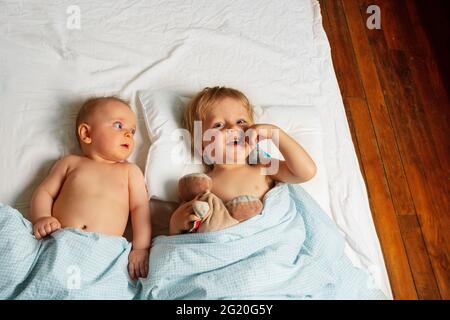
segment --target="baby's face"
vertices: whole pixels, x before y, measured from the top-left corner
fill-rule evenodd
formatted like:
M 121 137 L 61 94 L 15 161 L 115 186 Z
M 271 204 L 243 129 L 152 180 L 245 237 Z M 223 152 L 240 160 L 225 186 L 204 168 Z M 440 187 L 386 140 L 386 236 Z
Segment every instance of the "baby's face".
M 118 101 L 108 101 L 95 112 L 90 122 L 91 126 L 91 137 L 92 141 L 91 146 L 92 150 L 105 159 L 118 162 L 126 160 L 133 150 L 134 146 L 134 136 L 136 129 L 136 117 L 133 111 L 126 105 Z
M 252 125 L 250 116 L 247 110 L 239 100 L 227 97 L 216 102 L 210 109 L 205 119 L 202 124 L 203 134 L 208 130 L 215 138 L 210 141 L 203 141 L 203 150 L 212 143 L 215 151 L 212 155 L 216 161 L 223 161 L 220 163 L 240 163 L 244 162 L 250 151 L 248 142 L 244 135 L 245 131 Z

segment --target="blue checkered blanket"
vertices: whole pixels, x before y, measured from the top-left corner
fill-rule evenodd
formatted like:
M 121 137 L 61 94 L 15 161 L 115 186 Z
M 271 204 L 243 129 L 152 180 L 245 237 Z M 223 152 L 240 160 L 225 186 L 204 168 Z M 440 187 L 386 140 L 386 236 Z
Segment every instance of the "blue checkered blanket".
M 150 257 L 150 276 L 142 282 L 141 298 L 148 299 L 381 299 L 385 298 L 382 292 L 373 286 L 373 282 L 365 271 L 355 268 L 344 253 L 344 240 L 334 223 L 300 185 L 279 184 L 265 195 L 263 213 L 232 227 L 217 232 L 155 237 Z
M 37 240 L 32 234 L 32 224 L 24 218 L 20 212 L 8 206 L 0 204 L 0 299 L 133 299 L 138 291 L 136 283 L 129 278 L 127 270 L 128 258 L 131 245 L 125 238 L 103 235 L 70 228 L 60 229 L 42 240 Z

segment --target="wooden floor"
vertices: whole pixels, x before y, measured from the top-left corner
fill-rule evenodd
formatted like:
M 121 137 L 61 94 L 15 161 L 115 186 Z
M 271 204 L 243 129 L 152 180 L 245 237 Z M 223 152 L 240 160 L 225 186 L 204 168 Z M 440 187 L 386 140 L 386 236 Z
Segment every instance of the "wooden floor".
M 449 191 L 450 175 L 449 74 L 450 47 L 449 38 L 449 10 L 443 6 L 446 1 L 392 0 L 320 0 L 324 24 L 332 49 L 333 62 L 342 94 L 353 139 L 368 190 L 373 217 L 382 248 L 395 299 L 450 299 L 450 202 Z M 366 27 L 367 7 L 373 4 L 379 5 L 381 15 L 381 30 L 371 30 Z

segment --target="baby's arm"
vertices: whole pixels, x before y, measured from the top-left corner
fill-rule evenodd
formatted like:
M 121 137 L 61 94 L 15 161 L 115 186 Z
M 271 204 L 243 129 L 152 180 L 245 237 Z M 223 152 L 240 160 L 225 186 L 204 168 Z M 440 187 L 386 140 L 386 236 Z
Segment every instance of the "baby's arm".
M 70 160 L 69 156 L 57 161 L 52 168 L 49 174 L 33 193 L 31 204 L 30 217 L 33 224 L 33 233 L 38 240 L 50 234 L 60 228 L 61 226 L 58 220 L 52 216 L 52 209 L 53 203 L 64 181 L 69 166 Z
M 275 180 L 290 183 L 300 183 L 310 180 L 316 173 L 316 166 L 314 162 L 307 152 L 291 137 L 281 129 L 273 125 L 267 124 L 257 124 L 250 128 L 255 130 L 254 134 L 250 136 L 251 143 L 253 144 L 262 139 L 258 139 L 259 134 L 264 139 L 278 140 L 278 147 L 283 156 L 286 161 L 279 161 L 279 169 L 270 177 Z
M 133 236 L 132 249 L 129 255 L 129 263 L 128 268 L 131 279 L 135 279 L 141 277 L 145 278 L 148 273 L 148 261 L 151 238 L 151 222 L 149 204 L 143 175 L 139 167 L 133 164 L 130 164 L 129 171 L 129 198 Z

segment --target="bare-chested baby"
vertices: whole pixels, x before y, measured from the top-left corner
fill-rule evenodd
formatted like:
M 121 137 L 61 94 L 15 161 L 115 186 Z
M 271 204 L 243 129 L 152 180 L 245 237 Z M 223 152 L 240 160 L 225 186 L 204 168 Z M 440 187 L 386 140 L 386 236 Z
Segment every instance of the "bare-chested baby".
M 126 161 L 134 148 L 134 136 L 136 129 L 136 116 L 127 103 L 115 97 L 104 97 L 89 100 L 80 108 L 76 124 L 76 132 L 83 156 L 69 155 L 57 161 L 46 178 L 35 191 L 32 198 L 30 215 L 33 226 L 33 232 L 36 238 L 40 239 L 61 228 L 68 227 L 78 228 L 88 232 L 94 232 L 116 236 L 123 236 L 130 213 L 133 234 L 132 249 L 129 255 L 128 270 L 131 278 L 146 277 L 148 273 L 148 261 L 151 238 L 151 225 L 148 199 L 143 175 L 139 167 Z

